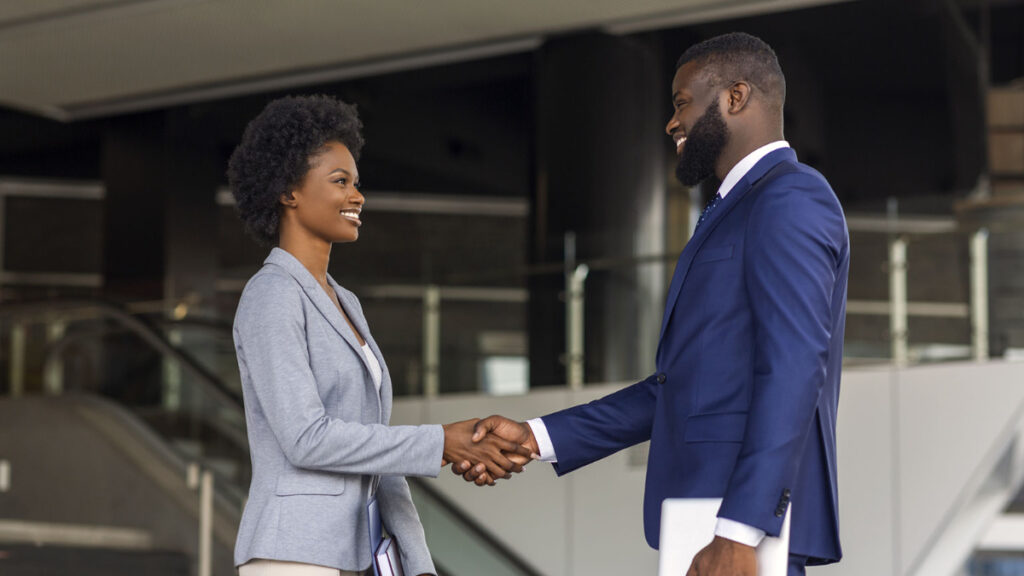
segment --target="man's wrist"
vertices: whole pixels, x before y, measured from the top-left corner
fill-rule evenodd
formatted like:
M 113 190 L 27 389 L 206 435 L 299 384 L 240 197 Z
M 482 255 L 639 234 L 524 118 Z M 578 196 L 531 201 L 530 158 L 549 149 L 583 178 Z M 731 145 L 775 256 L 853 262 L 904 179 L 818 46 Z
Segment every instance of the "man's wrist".
M 536 445 L 537 451 L 536 453 L 540 456 L 540 460 L 544 462 L 557 462 L 557 457 L 545 424 L 541 418 L 535 418 L 525 422 L 530 430 L 533 441 Z

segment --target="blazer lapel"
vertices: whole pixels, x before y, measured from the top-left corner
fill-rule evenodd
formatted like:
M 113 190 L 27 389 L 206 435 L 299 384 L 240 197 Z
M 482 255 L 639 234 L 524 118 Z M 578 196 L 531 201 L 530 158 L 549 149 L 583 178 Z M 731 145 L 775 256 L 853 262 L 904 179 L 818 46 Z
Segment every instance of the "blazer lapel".
M 659 349 L 680 292 L 694 258 L 707 238 L 728 214 L 769 170 L 786 159 L 796 161 L 795 152 L 790 148 L 783 148 L 771 152 L 755 164 L 722 200 L 715 210 L 711 212 L 687 244 L 679 257 L 667 297 L 665 311 L 659 339 Z
M 381 369 L 381 388 L 379 394 L 371 379 L 366 380 L 372 397 L 378 398 L 378 416 L 381 423 L 385 421 L 384 417 L 389 414 L 390 406 L 386 401 L 391 395 L 391 385 L 388 371 L 381 352 L 370 334 L 368 324 L 359 307 L 351 298 L 346 291 L 341 290 L 339 286 L 329 274 L 328 281 L 337 294 L 339 302 L 342 306 L 346 314 L 359 333 L 367 343 L 375 357 Z M 352 343 L 356 347 L 359 357 L 367 369 L 367 373 L 371 373 L 369 362 L 353 334 Z M 352 330 L 347 330 L 350 335 Z
M 350 347 L 364 365 L 369 370 L 368 362 L 353 332 L 327 294 L 306 268 L 293 256 L 286 251 L 275 247 L 265 262 L 275 264 L 282 267 L 297 280 L 320 313 Z M 349 308 L 344 306 L 344 300 L 339 293 L 339 300 L 349 317 L 357 327 Z M 328 281 L 338 294 L 337 286 L 328 274 Z M 365 329 L 360 329 L 361 333 L 365 333 Z

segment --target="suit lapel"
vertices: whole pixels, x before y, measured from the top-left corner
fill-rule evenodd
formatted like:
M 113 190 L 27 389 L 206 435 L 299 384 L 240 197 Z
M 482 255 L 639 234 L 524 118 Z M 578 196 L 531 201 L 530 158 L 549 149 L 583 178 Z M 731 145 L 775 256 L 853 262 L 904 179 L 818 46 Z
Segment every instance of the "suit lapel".
M 772 168 L 784 160 L 796 160 L 795 152 L 790 148 L 783 148 L 771 152 L 755 164 L 747 173 L 720 202 L 716 209 L 710 213 L 687 244 L 679 257 L 666 300 L 666 306 L 659 338 L 659 347 L 672 315 L 677 300 L 694 258 L 707 238 L 736 205 L 745 197 L 759 180 Z

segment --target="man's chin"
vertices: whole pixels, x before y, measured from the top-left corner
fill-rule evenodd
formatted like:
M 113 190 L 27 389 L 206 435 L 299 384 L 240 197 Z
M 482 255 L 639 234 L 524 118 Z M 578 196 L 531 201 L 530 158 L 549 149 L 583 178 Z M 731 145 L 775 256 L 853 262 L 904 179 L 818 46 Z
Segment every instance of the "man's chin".
M 692 188 L 703 183 L 713 176 L 713 171 L 698 171 L 687 168 L 685 169 L 678 165 L 675 174 L 678 181 L 684 186 Z

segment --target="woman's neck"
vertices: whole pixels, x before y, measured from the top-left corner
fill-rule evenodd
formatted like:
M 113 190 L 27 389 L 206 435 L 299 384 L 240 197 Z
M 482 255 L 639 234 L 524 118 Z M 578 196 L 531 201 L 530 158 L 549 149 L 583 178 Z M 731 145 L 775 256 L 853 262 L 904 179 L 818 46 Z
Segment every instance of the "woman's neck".
M 287 234 L 283 229 L 279 242 L 279 247 L 293 255 L 310 272 L 320 285 L 326 288 L 328 286 L 327 273 L 331 249 L 331 243 L 319 239 L 309 238 L 297 238 L 292 234 Z

